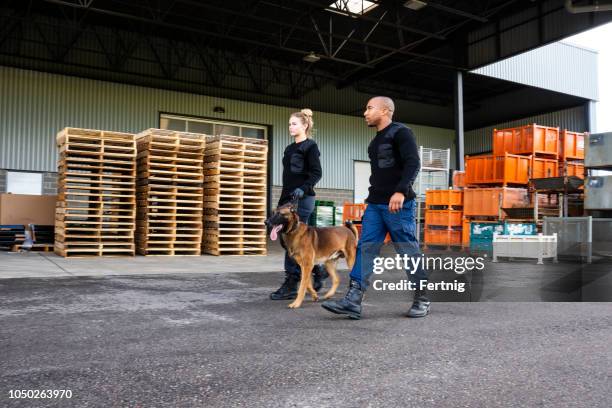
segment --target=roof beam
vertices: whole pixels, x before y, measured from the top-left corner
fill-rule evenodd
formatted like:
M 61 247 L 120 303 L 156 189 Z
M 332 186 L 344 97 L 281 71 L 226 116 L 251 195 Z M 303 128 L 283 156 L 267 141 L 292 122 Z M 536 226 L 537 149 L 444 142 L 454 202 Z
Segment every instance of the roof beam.
M 253 39 L 238 37 L 234 35 L 224 34 L 199 28 L 199 29 L 194 28 L 183 25 L 174 24 L 163 21 L 158 21 L 148 18 L 115 11 L 91 7 L 88 9 L 92 12 L 145 23 L 156 24 L 165 27 L 192 33 L 197 33 L 203 35 L 232 40 L 242 43 L 250 44 L 284 51 L 301 55 L 302 56 L 307 54 L 306 51 L 289 47 L 277 45 Z M 358 66 L 365 68 L 373 68 L 370 64 L 324 55 L 319 55 L 323 59 Z M 67 3 L 61 0 L 43 0 L 46 2 L 59 4 L 76 8 L 84 8 L 77 4 Z
M 270 24 L 274 24 L 283 27 L 290 28 L 291 32 L 295 30 L 308 33 L 313 33 L 313 30 L 299 25 L 298 22 L 294 23 L 290 23 L 252 14 L 248 14 L 209 4 L 205 2 L 198 2 L 191 0 L 178 0 L 183 3 L 195 6 L 228 14 L 237 15 Z M 362 40 L 354 38 L 351 34 L 347 35 L 342 35 L 323 31 L 316 26 L 314 31 L 319 37 L 321 43 L 324 44 L 323 35 L 351 43 L 355 44 L 364 45 L 381 50 L 413 56 L 417 56 L 430 59 L 433 61 L 448 62 L 448 60 L 433 57 L 423 54 L 419 54 L 405 50 L 400 49 L 383 44 L 368 42 L 367 39 Z M 328 51 L 330 51 L 328 45 L 323 45 L 323 49 L 327 58 L 333 60 Z M 377 19 L 368 19 L 368 21 L 373 21 L 379 25 L 386 25 L 382 18 Z M 359 64 L 366 67 L 371 64 L 360 62 Z M 303 50 L 304 55 L 312 50 Z M 312 14 L 308 14 L 312 22 L 313 18 Z M 53 2 L 58 0 L 44 0 Z M 396 27 L 395 23 L 390 25 Z M 436 38 L 435 35 L 430 38 Z M 345 60 L 338 62 L 347 62 Z
M 399 24 L 394 23 L 386 21 L 382 21 L 381 24 L 395 29 L 399 29 L 416 34 L 430 38 L 434 38 L 440 40 L 446 39 L 446 37 L 442 35 Z M 379 19 L 371 17 L 365 15 L 353 13 L 347 11 L 343 11 L 341 15 L 346 15 L 347 17 L 354 18 L 365 21 L 377 22 Z M 321 8 L 321 4 L 310 0 L 293 0 L 294 2 L 304 4 L 309 6 L 318 8 L 319 10 L 323 10 L 326 8 Z
M 427 7 L 430 7 L 442 11 L 471 19 L 479 22 L 484 23 L 488 22 L 488 18 L 477 15 L 467 12 L 454 8 L 446 6 L 437 2 L 427 1 Z

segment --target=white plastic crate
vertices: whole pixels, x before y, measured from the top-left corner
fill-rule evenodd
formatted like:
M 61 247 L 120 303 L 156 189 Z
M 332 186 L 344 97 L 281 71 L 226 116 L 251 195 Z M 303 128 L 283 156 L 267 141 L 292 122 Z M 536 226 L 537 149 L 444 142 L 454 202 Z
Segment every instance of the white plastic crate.
M 532 236 L 524 236 L 502 235 L 494 234 L 493 239 L 493 262 L 497 262 L 498 257 L 523 258 L 530 258 L 538 260 L 537 264 L 543 264 L 543 258 L 553 258 L 553 262 L 557 263 L 557 233 L 550 235 L 546 235 L 540 234 Z
M 338 226 L 344 225 L 343 222 L 343 206 L 338 206 L 336 207 L 335 208 L 335 225 Z
M 427 148 L 420 146 L 420 152 L 421 166 L 425 168 L 447 170 L 450 168 L 450 149 L 443 149 Z
M 315 223 L 316 227 L 327 227 L 334 226 L 334 215 L 335 207 L 329 206 L 317 206 L 315 214 Z

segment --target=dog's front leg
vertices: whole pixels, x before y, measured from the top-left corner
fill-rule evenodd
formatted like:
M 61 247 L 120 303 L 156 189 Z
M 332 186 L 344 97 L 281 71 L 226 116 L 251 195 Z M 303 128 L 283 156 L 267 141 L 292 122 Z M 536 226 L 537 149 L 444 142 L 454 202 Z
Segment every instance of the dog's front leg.
M 313 284 L 312 273 L 308 274 L 307 275 L 308 280 L 307 283 L 307 290 L 309 294 L 310 294 L 313 301 L 313 302 L 317 302 L 319 298 L 318 294 L 317 293 L 314 289 Z
M 296 259 L 296 262 L 300 265 L 301 273 L 301 278 L 296 299 L 292 303 L 287 306 L 290 308 L 299 308 L 303 302 L 307 288 L 309 284 L 313 266 L 312 262 L 306 261 L 301 259 L 299 260 Z

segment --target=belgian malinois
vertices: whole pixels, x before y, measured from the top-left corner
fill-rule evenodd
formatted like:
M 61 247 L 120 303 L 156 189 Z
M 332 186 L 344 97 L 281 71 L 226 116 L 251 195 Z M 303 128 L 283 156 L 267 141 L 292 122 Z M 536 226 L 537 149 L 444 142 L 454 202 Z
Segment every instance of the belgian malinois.
M 318 301 L 318 295 L 312 285 L 311 272 L 315 264 L 324 264 L 331 278 L 332 286 L 323 296 L 326 300 L 335 294 L 340 281 L 336 271 L 336 265 L 339 258 L 345 258 L 349 269 L 354 265 L 357 243 L 357 230 L 349 221 L 343 226 L 318 228 L 309 226 L 299 221 L 296 202 L 292 202 L 278 207 L 264 223 L 271 228 L 270 239 L 277 240 L 279 231 L 281 235 L 281 245 L 287 250 L 289 255 L 298 263 L 301 269 L 301 278 L 296 299 L 287 307 L 292 308 L 299 308 L 303 301 L 307 289 L 314 301 Z

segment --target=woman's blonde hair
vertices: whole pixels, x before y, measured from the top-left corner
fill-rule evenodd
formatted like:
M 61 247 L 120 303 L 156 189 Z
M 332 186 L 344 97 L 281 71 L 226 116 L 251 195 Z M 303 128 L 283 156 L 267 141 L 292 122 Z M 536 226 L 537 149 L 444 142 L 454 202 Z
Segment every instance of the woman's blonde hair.
M 311 109 L 305 108 L 298 112 L 291 113 L 291 117 L 295 117 L 301 120 L 302 124 L 306 126 L 306 131 L 305 129 L 306 136 L 310 137 L 311 136 L 314 124 L 312 117 L 313 113 Z

